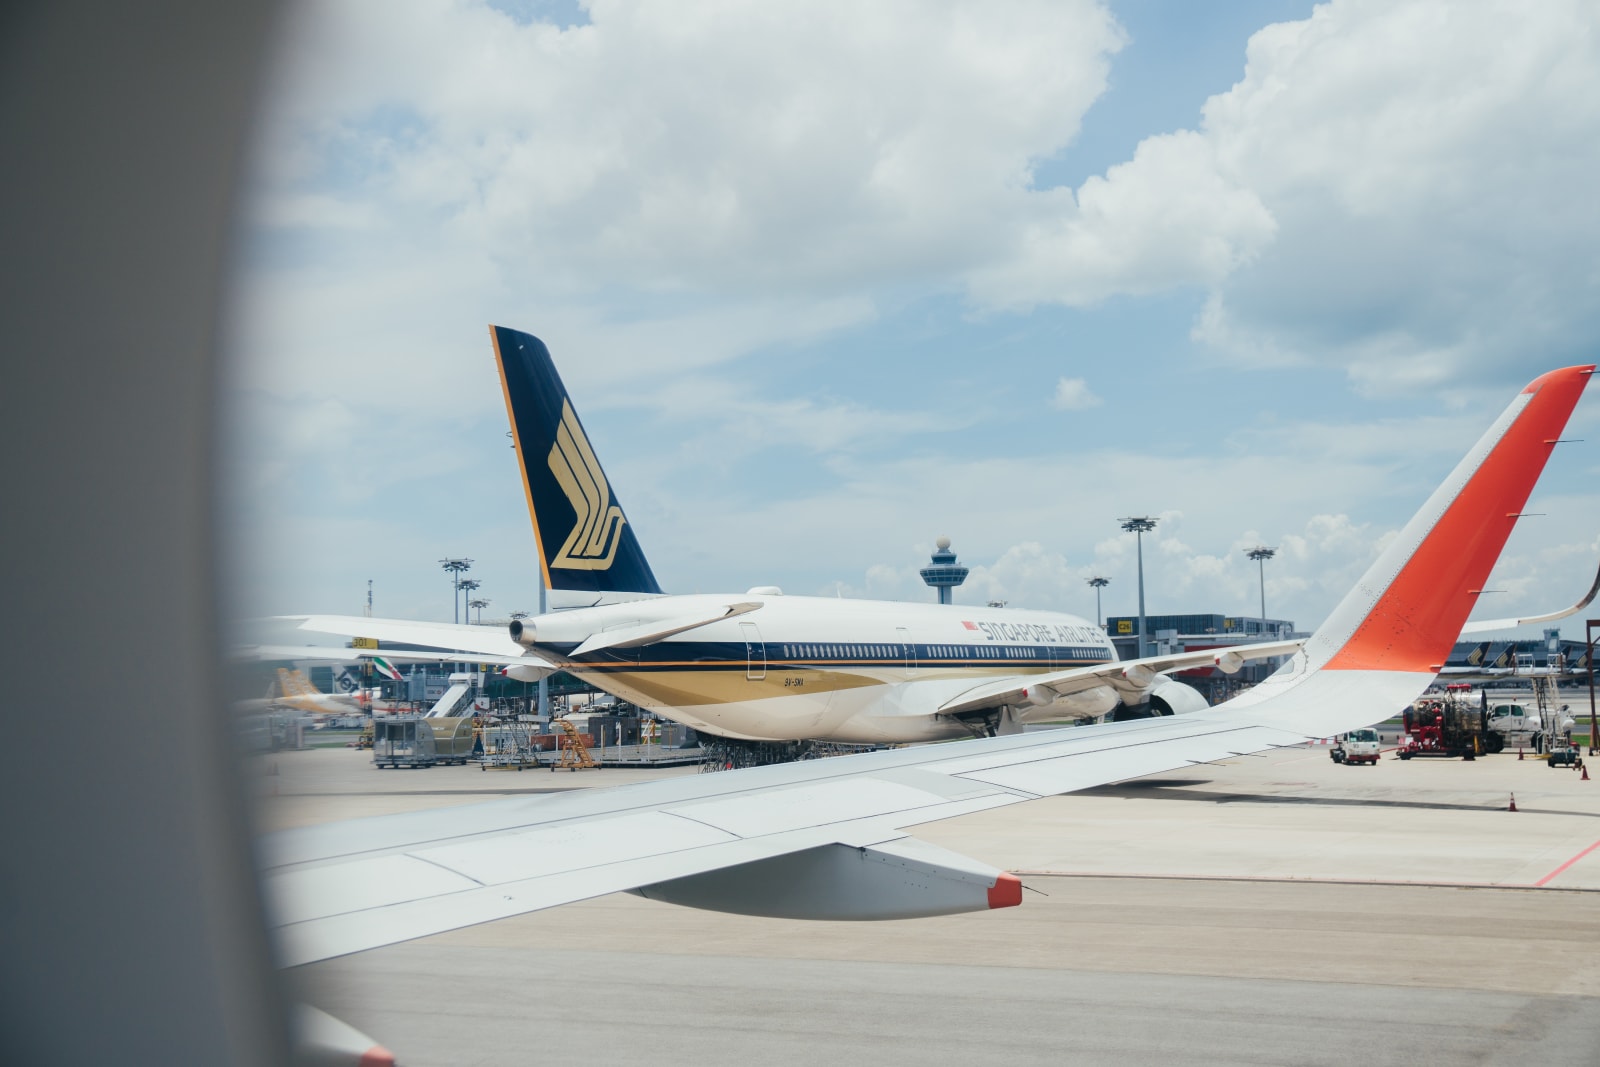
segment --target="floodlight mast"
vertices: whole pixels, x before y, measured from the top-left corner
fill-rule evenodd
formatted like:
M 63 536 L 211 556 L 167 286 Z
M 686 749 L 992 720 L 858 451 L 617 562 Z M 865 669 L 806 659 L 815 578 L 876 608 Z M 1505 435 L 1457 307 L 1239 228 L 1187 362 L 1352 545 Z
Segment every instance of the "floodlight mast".
M 438 561 L 442 568 L 450 573 L 453 592 L 453 622 L 460 623 L 460 576 L 469 570 L 474 561 L 469 558 L 446 558 Z
M 481 581 L 474 579 L 460 578 L 457 582 L 457 586 L 461 593 L 461 601 L 467 623 L 471 624 L 471 609 L 470 600 L 471 594 L 481 586 Z
M 1146 618 L 1143 569 L 1142 564 L 1142 534 L 1154 530 L 1159 519 L 1147 516 L 1120 518 L 1121 530 L 1136 533 L 1138 573 L 1138 610 L 1137 659 L 1147 656 Z
M 1245 550 L 1248 557 L 1252 560 L 1258 562 L 1258 569 L 1260 576 L 1260 596 L 1261 618 L 1265 627 L 1266 619 L 1264 592 L 1264 561 L 1274 558 L 1277 550 L 1272 548 L 1259 545 L 1253 548 Z
M 1096 611 L 1097 623 L 1104 631 L 1105 623 L 1101 605 L 1101 591 L 1110 584 L 1110 579 L 1102 576 L 1093 576 L 1085 580 L 1094 589 L 1096 598 Z

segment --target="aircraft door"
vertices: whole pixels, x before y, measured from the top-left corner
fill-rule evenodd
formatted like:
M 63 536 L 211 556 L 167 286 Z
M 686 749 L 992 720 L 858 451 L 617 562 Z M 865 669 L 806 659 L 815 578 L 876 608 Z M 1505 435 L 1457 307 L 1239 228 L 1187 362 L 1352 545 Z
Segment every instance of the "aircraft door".
M 752 622 L 740 622 L 740 627 L 743 637 L 747 659 L 747 680 L 758 681 L 765 679 L 767 664 L 764 642 L 756 624 Z
M 896 627 L 896 635 L 900 642 L 906 671 L 908 677 L 914 675 L 917 670 L 917 664 L 915 646 L 912 642 L 908 629 L 904 627 Z

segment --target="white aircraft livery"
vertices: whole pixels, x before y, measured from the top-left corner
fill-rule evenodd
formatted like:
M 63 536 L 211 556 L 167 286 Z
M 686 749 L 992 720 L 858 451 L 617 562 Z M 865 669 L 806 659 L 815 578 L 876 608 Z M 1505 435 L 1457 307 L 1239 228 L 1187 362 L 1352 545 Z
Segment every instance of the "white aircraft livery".
M 520 678 L 562 669 L 605 691 L 712 735 L 750 741 L 822 740 L 863 743 L 901 743 L 1012 733 L 1028 722 L 1109 717 L 1118 720 L 1193 712 L 1208 706 L 1199 692 L 1166 676 L 1172 670 L 1211 666 L 1232 674 L 1248 659 L 1292 654 L 1300 643 L 1284 641 L 1120 662 L 1101 627 L 1074 615 L 1050 612 L 787 596 L 769 586 L 729 595 L 664 596 L 542 341 L 524 332 L 490 328 L 547 588 L 585 598 L 589 605 L 512 623 L 509 640 L 474 627 L 430 627 L 391 620 L 311 618 L 303 627 L 380 640 L 461 649 L 496 657 L 523 656 Z

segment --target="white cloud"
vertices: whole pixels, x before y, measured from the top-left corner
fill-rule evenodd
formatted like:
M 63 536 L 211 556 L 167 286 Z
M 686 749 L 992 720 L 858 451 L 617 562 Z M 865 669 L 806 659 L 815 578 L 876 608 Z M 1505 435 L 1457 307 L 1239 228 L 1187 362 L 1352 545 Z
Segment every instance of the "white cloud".
M 1145 554 L 1154 610 L 1254 610 L 1256 573 L 1239 550 L 1240 528 L 1285 550 L 1268 569 L 1268 610 L 1314 623 L 1482 428 L 1477 394 L 1443 393 L 1469 412 L 1349 426 L 1298 394 L 1278 422 L 1233 417 L 1204 456 L 1177 446 L 1171 409 L 1130 413 L 1164 434 L 1139 451 L 1030 454 L 999 426 L 872 463 L 859 450 L 962 425 L 958 414 L 905 409 L 895 392 L 817 383 L 784 357 L 810 342 L 870 325 L 887 309 L 961 293 L 982 312 L 1189 288 L 1209 296 L 1194 334 L 1235 363 L 1335 363 L 1371 390 L 1522 372 L 1600 332 L 1595 266 L 1600 95 L 1588 8 L 1561 0 L 1514 10 L 1458 2 L 1339 0 L 1253 37 L 1240 84 L 1207 102 L 1199 127 L 1146 137 L 1131 159 L 1074 189 L 1033 187 L 1036 161 L 1067 152 L 1123 38 L 1103 3 L 926 4 L 593 3 L 588 26 L 520 25 L 479 3 L 434 1 L 398 9 L 306 3 L 294 13 L 279 104 L 264 121 L 248 278 L 233 323 L 247 404 L 234 412 L 260 440 L 247 524 L 283 577 L 320 560 L 281 609 L 308 610 L 373 560 L 394 572 L 451 553 L 484 554 L 509 530 L 503 569 L 533 570 L 484 323 L 530 326 L 549 342 L 581 412 L 611 416 L 637 437 L 604 446 L 609 469 L 668 588 L 738 588 L 773 580 L 795 591 L 926 598 L 915 572 L 932 548 L 905 539 L 948 531 L 975 572 L 960 598 L 1091 612 L 1090 572 L 1113 576 L 1107 612 L 1130 610 L 1133 539 L 1115 533 L 1114 516 L 1171 508 Z M 1534 610 L 1565 594 L 1565 534 L 1511 550 L 1505 572 Z M 721 483 L 717 460 L 780 445 L 816 461 L 811 482 Z M 922 373 L 911 356 L 886 350 L 870 369 L 885 381 Z M 1082 378 L 1063 377 L 1054 398 L 1069 411 L 1099 402 Z M 367 513 L 340 512 L 328 494 L 341 476 Z M 1197 409 L 1239 390 L 1217 374 Z M 1595 501 L 1581 497 L 1571 521 L 1588 531 Z
M 1102 398 L 1092 392 L 1082 378 L 1070 378 L 1062 377 L 1058 381 L 1055 393 L 1052 400 L 1052 406 L 1059 410 L 1076 411 L 1099 406 L 1103 403 Z
M 1091 177 L 1076 194 L 1062 188 L 1030 198 L 1028 213 L 1005 256 L 970 272 L 968 280 L 973 299 L 990 308 L 1023 309 L 1046 301 L 1088 306 L 1118 294 L 1144 294 L 1176 286 L 1218 282 L 1255 255 L 1274 235 L 1276 223 L 1255 194 L 1224 173 L 1208 140 L 1187 130 L 1143 140 L 1131 162 L 1110 168 L 1105 177 Z
M 628 3 L 595 0 L 585 26 L 521 25 L 479 4 L 408 4 L 403 18 L 344 5 L 303 5 L 290 24 L 279 105 L 267 123 L 266 217 L 314 218 L 306 208 L 272 207 L 274 200 L 300 201 L 303 185 L 344 180 L 397 223 L 427 220 L 460 241 L 489 248 L 508 275 L 573 286 L 624 285 L 662 292 L 790 290 L 829 294 L 906 277 L 941 278 L 1000 248 L 1028 196 L 1034 162 L 1067 146 L 1104 84 L 1122 33 L 1099 0 L 1018 0 L 977 10 L 957 3 Z
M 1303 21 L 1268 26 L 1250 39 L 1244 76 L 1231 90 L 1207 100 L 1199 128 L 1147 138 L 1130 161 L 1081 187 L 1075 212 L 1064 195 L 1052 218 L 1033 222 L 1015 257 L 973 275 L 973 293 L 985 305 L 1015 307 L 1051 301 L 1073 304 L 1178 285 L 1205 286 L 1211 294 L 1194 336 L 1234 361 L 1249 364 L 1333 363 L 1366 391 L 1441 389 L 1465 375 L 1517 378 L 1586 352 L 1600 328 L 1600 278 L 1592 252 L 1600 237 L 1600 200 L 1592 192 L 1600 166 L 1600 9 L 1580 0 L 1513 6 L 1486 0 L 1331 0 Z
M 1031 187 L 1036 162 L 1069 149 L 1085 114 L 1103 92 L 1123 34 L 1102 2 L 1025 0 L 975 11 L 959 4 L 592 3 L 588 25 L 520 24 L 482 4 L 435 1 L 380 14 L 357 5 L 303 4 L 290 22 L 277 105 L 266 118 L 255 217 L 264 232 L 309 244 L 343 233 L 350 277 L 298 271 L 300 315 L 272 314 L 302 330 L 372 304 L 415 304 L 429 283 L 456 312 L 501 309 L 598 326 L 617 318 L 617 293 L 656 297 L 655 312 L 628 312 L 633 323 L 693 309 L 702 324 L 783 302 L 795 309 L 768 337 L 804 336 L 807 307 L 859 322 L 886 293 L 964 287 L 979 308 L 1013 310 L 1198 286 L 1210 294 L 1194 337 L 1240 364 L 1336 363 L 1365 390 L 1439 388 L 1470 372 L 1496 380 L 1577 352 L 1600 330 L 1600 280 L 1591 251 L 1600 238 L 1600 24 L 1593 4 L 1564 0 L 1513 8 L 1486 0 L 1331 0 L 1305 20 L 1268 26 L 1250 38 L 1241 81 L 1205 102 L 1199 127 L 1147 136 L 1129 160 L 1073 189 Z M 465 315 L 409 334 L 434 347 Z M 731 349 L 751 350 L 734 324 Z

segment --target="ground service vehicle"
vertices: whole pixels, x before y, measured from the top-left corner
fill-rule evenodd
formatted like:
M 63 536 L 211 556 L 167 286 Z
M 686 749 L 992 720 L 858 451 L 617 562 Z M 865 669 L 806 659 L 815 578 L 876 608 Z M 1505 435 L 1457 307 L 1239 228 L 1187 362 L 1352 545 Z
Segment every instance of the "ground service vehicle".
M 1559 743 L 1556 747 L 1551 748 L 1546 758 L 1547 765 L 1552 768 L 1563 766 L 1571 768 L 1581 767 L 1582 763 L 1578 747 L 1563 743 Z
M 1475 759 L 1477 755 L 1502 751 L 1505 738 L 1486 729 L 1487 711 L 1481 707 L 1472 707 L 1451 691 L 1443 696 L 1424 696 L 1404 711 L 1404 731 L 1397 753 L 1402 761 L 1417 756 L 1460 757 L 1467 760 Z
M 443 763 L 463 764 L 473 754 L 476 738 L 473 719 L 469 717 L 427 717 L 412 715 L 374 717 L 373 729 L 374 765 L 379 768 L 428 767 Z
M 1542 726 L 1537 714 L 1530 714 L 1523 705 L 1514 703 L 1495 703 L 1488 708 L 1487 730 L 1499 735 L 1504 748 L 1522 747 L 1537 748 Z
M 1331 750 L 1330 755 L 1334 762 L 1345 764 L 1377 764 L 1381 745 L 1380 735 L 1375 728 L 1365 728 L 1347 733 Z

